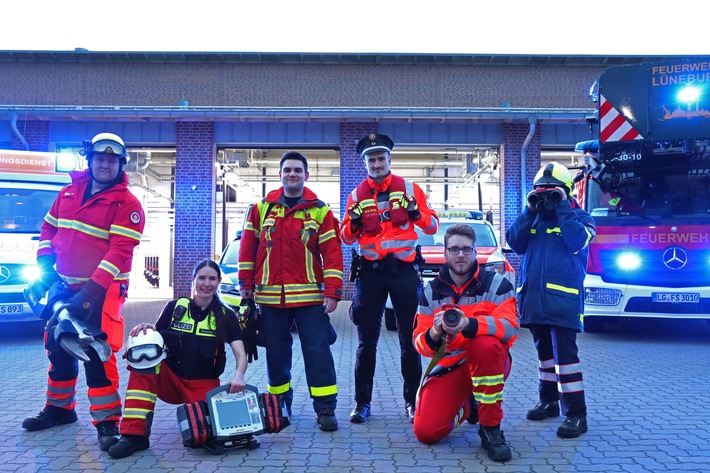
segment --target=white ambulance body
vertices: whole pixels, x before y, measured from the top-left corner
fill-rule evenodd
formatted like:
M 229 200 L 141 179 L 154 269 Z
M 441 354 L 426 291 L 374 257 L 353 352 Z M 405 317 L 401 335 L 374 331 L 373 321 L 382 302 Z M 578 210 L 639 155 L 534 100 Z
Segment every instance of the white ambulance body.
M 84 160 L 72 154 L 64 154 L 40 152 L 0 150 L 0 322 L 26 322 L 38 320 L 23 297 L 23 290 L 30 282 L 40 276 L 36 261 L 37 247 L 44 218 L 62 188 L 71 182 L 68 172 L 79 168 Z

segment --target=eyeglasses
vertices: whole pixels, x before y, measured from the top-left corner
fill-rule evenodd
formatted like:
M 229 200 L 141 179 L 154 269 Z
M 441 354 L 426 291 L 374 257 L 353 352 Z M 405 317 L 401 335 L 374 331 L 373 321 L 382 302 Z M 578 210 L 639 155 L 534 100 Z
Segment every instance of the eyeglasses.
M 461 252 L 465 255 L 469 255 L 473 253 L 474 252 L 474 248 L 469 246 L 462 247 L 462 248 L 455 246 L 447 248 L 447 250 L 453 255 L 458 255 L 460 251 Z

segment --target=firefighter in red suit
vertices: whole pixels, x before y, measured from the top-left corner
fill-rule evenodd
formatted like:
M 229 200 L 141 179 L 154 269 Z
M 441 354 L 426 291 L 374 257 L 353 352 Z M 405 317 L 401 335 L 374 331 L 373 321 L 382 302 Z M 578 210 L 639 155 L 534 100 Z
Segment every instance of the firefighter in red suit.
M 171 404 L 191 403 L 206 399 L 207 392 L 220 386 L 220 377 L 224 371 L 226 362 L 225 344 L 229 345 L 236 361 L 236 369 L 229 381 L 229 393 L 244 392 L 245 384 L 244 374 L 247 368 L 247 358 L 243 341 L 243 334 L 235 312 L 224 305 L 216 295 L 221 279 L 221 271 L 214 261 L 205 258 L 196 265 L 193 272 L 193 297 L 174 300 L 167 303 L 156 324 L 142 323 L 131 329 L 129 342 L 126 352 L 130 373 L 126 394 L 125 411 L 120 427 L 121 440 L 107 451 L 112 458 L 123 458 L 150 447 L 149 438 L 157 398 Z M 154 334 L 147 329 L 159 332 L 167 350 L 167 359 L 162 348 L 152 339 L 154 349 L 150 351 L 151 339 L 142 339 L 141 334 Z
M 466 420 L 473 424 L 480 420 L 479 435 L 490 459 L 496 461 L 505 461 L 511 459 L 511 452 L 500 429 L 503 414 L 501 405 L 504 382 L 510 370 L 509 351 L 519 334 L 519 324 L 513 285 L 501 275 L 491 271 L 481 270 L 476 260 L 474 229 L 465 224 L 455 224 L 448 227 L 444 239 L 446 264 L 441 269 L 438 277 L 429 283 L 421 294 L 414 333 L 415 348 L 424 356 L 433 359 L 419 393 L 414 422 L 414 433 L 421 442 L 431 444 L 441 440 Z
M 71 174 L 72 183 L 61 190 L 43 222 L 36 260 L 42 272 L 41 285 L 67 302 L 69 312 L 86 321 L 86 326 L 103 333 L 112 352 L 108 361 L 102 362 L 96 352 L 90 353 L 90 360 L 84 363 L 92 423 L 96 426 L 101 450 L 105 451 L 119 439 L 117 425 L 121 417 L 121 399 L 118 392 L 119 375 L 117 371 L 115 354 L 122 348 L 124 337 L 124 321 L 120 313 L 127 293 L 134 249 L 140 242 L 145 222 L 144 212 L 139 201 L 128 189 L 129 180 L 123 169 L 127 161 L 127 150 L 121 138 L 111 133 L 102 133 L 83 143 L 89 169 Z M 75 422 L 77 418 L 74 408 L 79 362 L 62 349 L 48 325 L 45 335 L 45 346 L 50 363 L 45 408 L 35 417 L 25 418 L 22 427 L 32 431 Z
M 359 244 L 359 256 L 353 259 L 352 268 L 358 268 L 354 273 L 356 287 L 350 315 L 357 328 L 359 345 L 356 352 L 355 373 L 355 406 L 350 415 L 350 422 L 363 423 L 370 414 L 377 349 L 383 311 L 389 293 L 396 316 L 401 358 L 401 371 L 403 378 L 404 413 L 413 422 L 416 393 L 422 373 L 420 357 L 412 345 L 412 332 L 421 282 L 416 265 L 418 237 L 414 226 L 421 228 L 427 234 L 435 234 L 438 228 L 438 215 L 429 205 L 425 193 L 418 185 L 390 172 L 392 141 L 387 135 L 371 134 L 358 141 L 357 151 L 362 157 L 369 176 L 348 196 L 341 232 L 343 242 L 348 245 Z
M 291 327 L 295 322 L 300 340 L 308 386 L 319 428 L 324 431 L 336 431 L 338 427 L 335 411 L 337 403 L 336 371 L 330 345 L 335 342 L 335 332 L 328 315 L 335 310 L 342 295 L 342 279 L 343 261 L 337 221 L 330 208 L 304 185 L 309 176 L 307 158 L 299 152 L 288 151 L 281 157 L 279 174 L 283 186 L 271 192 L 252 208 L 240 244 L 238 277 L 243 299 L 253 299 L 261 307 L 261 342 L 266 349 L 268 381 L 268 392 L 282 395 L 290 414 L 293 395 L 291 371 L 292 365 L 292 343 Z

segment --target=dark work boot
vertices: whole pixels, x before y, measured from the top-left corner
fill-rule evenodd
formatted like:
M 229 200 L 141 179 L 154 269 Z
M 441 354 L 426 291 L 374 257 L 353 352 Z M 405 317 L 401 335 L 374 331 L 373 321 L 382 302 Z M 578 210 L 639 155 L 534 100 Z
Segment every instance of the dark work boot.
M 512 454 L 510 449 L 507 445 L 503 433 L 500 429 L 500 426 L 494 426 L 490 427 L 486 426 L 479 426 L 479 435 L 481 439 L 481 446 L 487 450 L 489 459 L 495 461 L 502 462 L 512 459 Z
M 42 430 L 59 425 L 73 423 L 77 421 L 77 416 L 74 409 L 68 410 L 48 405 L 34 417 L 25 418 L 21 427 L 29 431 L 37 431 Z
M 371 414 L 370 403 L 364 403 L 362 404 L 358 403 L 355 408 L 351 411 L 350 416 L 350 422 L 355 423 L 364 423 L 369 415 Z
M 120 441 L 109 448 L 108 453 L 112 458 L 124 458 L 129 456 L 138 451 L 144 450 L 148 449 L 150 445 L 148 437 L 127 434 L 121 436 Z
M 338 431 L 338 423 L 334 413 L 334 409 L 330 408 L 323 408 L 318 412 L 317 417 L 317 423 L 319 424 L 320 430 L 325 431 Z
M 96 424 L 100 449 L 103 451 L 108 451 L 110 447 L 117 443 L 119 440 L 119 433 L 117 425 L 114 421 L 107 421 Z
M 469 415 L 466 420 L 467 422 L 471 424 L 475 424 L 479 421 L 477 408 L 477 404 L 474 397 L 472 395 L 469 399 L 470 411 Z
M 560 413 L 559 403 L 557 401 L 553 402 L 541 402 L 543 401 L 537 403 L 535 407 L 527 412 L 527 419 L 530 420 L 538 421 L 553 417 L 558 417 Z
M 586 433 L 588 429 L 587 424 L 586 417 L 567 417 L 565 421 L 558 427 L 557 433 L 558 437 L 563 438 L 574 438 L 578 437 L 584 433 Z

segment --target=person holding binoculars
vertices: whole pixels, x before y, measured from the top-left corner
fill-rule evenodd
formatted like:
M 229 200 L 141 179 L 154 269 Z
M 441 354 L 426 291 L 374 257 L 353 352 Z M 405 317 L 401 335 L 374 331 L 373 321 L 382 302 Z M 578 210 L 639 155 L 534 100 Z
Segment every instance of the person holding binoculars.
M 560 416 L 560 401 L 566 420 L 558 427 L 557 435 L 562 438 L 576 438 L 587 431 L 586 406 L 582 374 L 575 334 L 582 331 L 583 306 L 583 283 L 585 278 L 589 244 L 595 236 L 594 220 L 571 196 L 573 179 L 568 169 L 559 163 L 552 162 L 543 166 L 536 175 L 532 191 L 528 194 L 526 207 L 506 233 L 507 244 L 518 254 L 523 255 L 518 276 L 518 307 L 521 317 L 521 326 L 530 328 L 535 344 L 539 362 L 539 403 L 527 413 L 527 419 L 537 421 Z
M 503 415 L 501 402 L 504 384 L 511 367 L 509 351 L 519 334 L 519 324 L 513 285 L 499 273 L 480 270 L 476 257 L 474 230 L 467 224 L 455 224 L 447 228 L 444 238 L 446 264 L 442 267 L 437 278 L 429 282 L 420 295 L 413 338 L 415 347 L 420 354 L 432 359 L 419 389 L 413 428 L 417 440 L 430 445 L 444 438 L 465 421 L 474 424 L 480 421 L 479 435 L 490 460 L 507 462 L 512 456 L 500 426 Z

